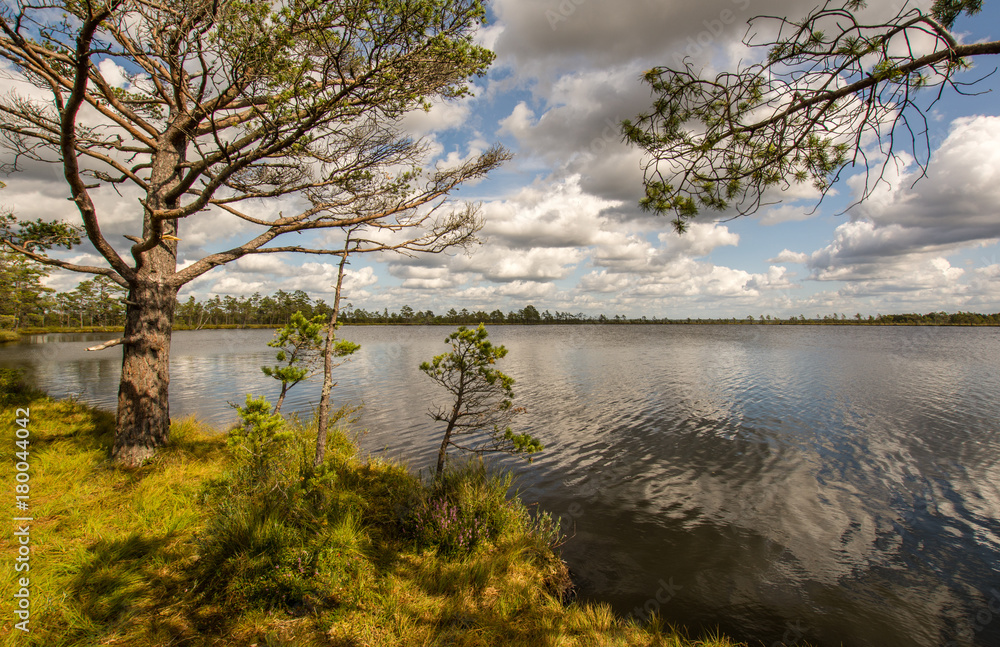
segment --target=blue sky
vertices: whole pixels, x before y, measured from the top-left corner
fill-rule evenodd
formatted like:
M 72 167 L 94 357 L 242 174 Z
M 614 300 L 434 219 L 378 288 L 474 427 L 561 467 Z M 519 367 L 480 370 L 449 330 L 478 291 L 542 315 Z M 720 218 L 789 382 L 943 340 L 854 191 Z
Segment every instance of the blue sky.
M 727 67 L 749 54 L 739 45 L 749 17 L 760 14 L 802 17 L 816 0 L 717 0 L 699 3 L 664 0 L 499 0 L 490 3 L 491 19 L 478 38 L 498 54 L 489 76 L 475 80 L 475 96 L 407 116 L 405 128 L 431 145 L 437 159 L 461 158 L 499 140 L 516 158 L 486 180 L 460 190 L 455 199 L 479 202 L 486 221 L 482 244 L 469 256 L 460 253 L 409 258 L 391 255 L 352 259 L 345 298 L 356 307 L 371 309 L 517 309 L 531 303 L 541 310 L 676 317 L 880 313 L 942 310 L 1000 312 L 1000 73 L 976 86 L 981 96 L 946 95 L 931 114 L 932 160 L 928 176 L 912 187 L 914 167 L 904 167 L 868 202 L 842 214 L 857 192 L 858 174 L 849 172 L 818 210 L 812 189 L 799 187 L 777 197 L 783 203 L 753 216 L 720 223 L 718 214 L 703 214 L 683 237 L 673 233 L 669 221 L 640 214 L 637 203 L 642 194 L 642 153 L 623 144 L 616 125 L 650 106 L 650 94 L 638 76 L 651 66 L 676 64 L 685 54 L 707 69 Z M 216 269 L 186 288 L 181 297 L 304 289 L 313 297 L 332 300 L 335 263 L 309 258 L 267 256 Z M 24 182 L 9 178 L 3 201 L 29 218 L 65 208 L 52 176 Z M 229 229 L 208 217 L 182 232 L 181 261 L 192 262 L 196 253 L 221 247 Z M 965 42 L 1000 39 L 1000 7 L 989 2 L 981 16 L 961 19 L 956 29 Z M 109 196 L 100 204 L 116 222 L 134 219 L 129 202 Z M 1000 64 L 1000 57 L 982 57 L 967 77 L 981 76 Z M 74 286 L 80 275 L 54 274 L 49 281 L 59 290 Z M 889 2 L 870 11 L 888 11 Z

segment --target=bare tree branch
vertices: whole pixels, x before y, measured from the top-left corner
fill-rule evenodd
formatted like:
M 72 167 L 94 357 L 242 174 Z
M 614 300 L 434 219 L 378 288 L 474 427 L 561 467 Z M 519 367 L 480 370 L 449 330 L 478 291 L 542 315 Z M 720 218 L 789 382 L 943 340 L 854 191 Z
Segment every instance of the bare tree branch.
M 127 343 L 130 339 L 122 338 L 118 338 L 84 349 L 87 351 L 99 351 L 104 350 L 109 348 Z
M 93 266 L 80 265 L 56 259 L 50 257 L 30 250 L 22 245 L 18 245 L 8 240 L 2 240 L 1 242 L 14 251 L 42 264 L 77 272 L 106 276 L 123 287 L 128 287 L 127 282 L 115 273 L 112 269 Z

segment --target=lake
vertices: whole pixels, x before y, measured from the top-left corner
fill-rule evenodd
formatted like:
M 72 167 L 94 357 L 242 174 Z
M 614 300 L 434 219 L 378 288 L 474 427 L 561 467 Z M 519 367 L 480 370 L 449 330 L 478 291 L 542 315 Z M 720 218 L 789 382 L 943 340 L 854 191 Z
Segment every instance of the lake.
M 501 462 L 516 470 L 522 497 L 560 516 L 570 537 L 562 549 L 583 598 L 606 601 L 622 614 L 642 618 L 654 611 L 695 631 L 714 627 L 753 644 L 880 646 L 1000 645 L 1000 328 L 808 326 L 610 326 L 491 327 L 491 338 L 511 351 L 498 367 L 516 378 L 517 403 L 528 408 L 520 423 L 547 446 L 532 464 L 510 458 Z M 425 414 L 430 404 L 447 402 L 446 394 L 417 369 L 419 363 L 445 351 L 448 327 L 343 327 L 341 335 L 363 346 L 354 360 L 336 369 L 335 402 L 364 402 L 362 448 L 407 461 L 415 470 L 432 466 L 442 429 Z M 172 340 L 171 413 L 175 417 L 192 414 L 221 427 L 236 419 L 227 401 L 242 402 L 246 392 L 277 397 L 277 384 L 258 369 L 273 359 L 269 330 L 177 332 Z M 114 335 L 41 335 L 0 349 L 0 366 L 21 366 L 41 389 L 111 408 L 115 405 L 121 350 L 87 353 L 84 348 Z M 308 416 L 318 399 L 317 380 L 292 389 L 284 408 Z

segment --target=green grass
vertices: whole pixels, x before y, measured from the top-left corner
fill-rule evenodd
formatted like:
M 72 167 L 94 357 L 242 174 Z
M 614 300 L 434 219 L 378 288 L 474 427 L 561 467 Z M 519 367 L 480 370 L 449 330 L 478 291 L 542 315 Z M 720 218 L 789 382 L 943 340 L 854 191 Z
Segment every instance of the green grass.
M 0 330 L 0 343 L 13 342 L 20 340 L 20 336 L 17 332 L 8 330 Z
M 0 644 L 54 647 L 113 645 L 138 647 L 190 645 L 276 647 L 418 645 L 731 646 L 724 637 L 690 642 L 658 622 L 644 628 L 617 618 L 606 605 L 563 604 L 559 599 L 569 581 L 565 565 L 551 549 L 558 535 L 545 515 L 531 516 L 518 498 L 509 496 L 509 480 L 471 464 L 451 472 L 442 483 L 426 485 L 397 463 L 362 459 L 343 431 L 332 435 L 326 465 L 314 471 L 309 460 L 310 430 L 302 425 L 280 425 L 257 437 L 219 434 L 190 419 L 173 424 L 170 444 L 150 463 L 135 471 L 118 470 L 108 461 L 114 421 L 110 413 L 11 386 L 10 373 L 0 383 L 0 446 L 13 450 L 16 408 L 30 408 L 31 634 L 13 629 L 13 596 L 20 573 L 3 569 Z M 10 531 L 0 536 L 0 552 L 16 555 L 15 539 Z M 0 464 L 0 483 L 14 483 L 13 461 Z M 454 510 L 457 526 L 428 514 L 436 509 Z M 472 541 L 456 540 L 471 527 Z

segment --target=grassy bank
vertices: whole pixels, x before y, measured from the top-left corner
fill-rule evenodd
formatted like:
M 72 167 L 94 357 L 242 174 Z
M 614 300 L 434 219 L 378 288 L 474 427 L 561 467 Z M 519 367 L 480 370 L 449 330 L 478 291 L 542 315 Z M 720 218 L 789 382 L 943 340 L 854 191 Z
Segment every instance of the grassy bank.
M 454 473 L 440 486 L 426 486 L 397 464 L 363 459 L 342 432 L 332 438 L 327 464 L 315 471 L 308 460 L 309 430 L 258 415 L 256 431 L 214 434 L 192 419 L 174 423 L 171 443 L 151 464 L 132 472 L 118 471 L 108 463 L 114 416 L 82 405 L 6 388 L 0 419 L 0 440 L 6 454 L 15 452 L 16 409 L 30 408 L 30 454 L 30 572 L 4 571 L 0 610 L 2 645 L 75 646 L 255 645 L 273 647 L 416 645 L 731 645 L 726 639 L 689 642 L 659 625 L 640 627 L 617 619 L 607 607 L 561 603 L 568 580 L 565 567 L 550 548 L 556 536 L 546 517 L 533 518 L 518 499 L 507 497 L 509 481 L 472 466 Z M 22 576 L 30 576 L 30 634 L 15 629 L 14 593 Z M 6 556 L 18 553 L 13 531 L 0 535 L 0 548 Z M 15 483 L 14 461 L 4 460 L 0 472 L 3 484 Z
M 121 333 L 123 330 L 123 326 L 26 326 L 19 329 L 19 334 L 24 335 L 72 333 Z
M 20 335 L 16 332 L 8 330 L 0 330 L 0 343 L 10 342 L 14 342 L 20 340 Z

